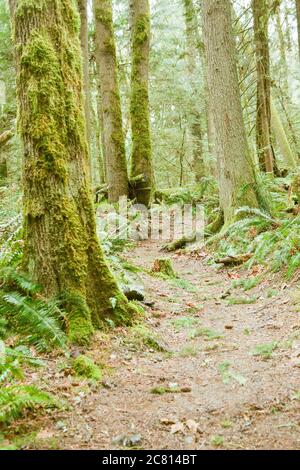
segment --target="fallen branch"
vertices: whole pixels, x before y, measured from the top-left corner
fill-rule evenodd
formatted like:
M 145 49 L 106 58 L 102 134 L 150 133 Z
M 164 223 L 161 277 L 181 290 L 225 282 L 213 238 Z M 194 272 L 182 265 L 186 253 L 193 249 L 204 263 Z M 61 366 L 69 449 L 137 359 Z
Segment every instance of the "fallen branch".
M 13 130 L 8 130 L 1 134 L 0 135 L 0 147 L 4 146 L 13 136 L 14 135 L 12 131 Z
M 251 253 L 245 253 L 247 254 L 243 254 L 234 256 L 229 256 L 222 258 L 213 260 L 218 264 L 224 264 L 225 266 L 229 266 L 234 265 L 232 266 L 240 265 L 244 263 L 250 259 L 254 255 Z

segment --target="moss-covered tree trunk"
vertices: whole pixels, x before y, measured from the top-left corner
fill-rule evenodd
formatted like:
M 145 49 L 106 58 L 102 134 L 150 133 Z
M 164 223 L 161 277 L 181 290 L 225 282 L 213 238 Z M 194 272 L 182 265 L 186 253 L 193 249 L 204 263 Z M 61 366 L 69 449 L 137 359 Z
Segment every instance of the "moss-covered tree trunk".
M 109 202 L 117 202 L 121 196 L 128 196 L 128 180 L 124 138 L 122 120 L 121 105 L 117 72 L 117 64 L 116 49 L 113 25 L 112 4 L 111 0 L 94 0 L 95 30 L 96 58 L 99 77 L 99 83 L 102 103 L 103 121 L 103 135 L 104 153 L 106 160 L 106 175 L 108 187 Z
M 217 149 L 220 196 L 220 203 L 226 225 L 232 221 L 235 209 L 242 206 L 257 207 L 258 203 L 255 188 L 255 181 L 251 158 L 248 146 L 244 124 L 238 78 L 235 46 L 232 27 L 231 6 L 230 0 L 203 0 L 203 28 L 206 52 L 208 84 L 210 105 L 213 111 L 214 122 L 216 131 L 216 145 Z
M 274 173 L 274 158 L 271 140 L 271 120 L 270 97 L 271 90 L 270 63 L 268 36 L 268 32 L 269 14 L 267 0 L 252 0 L 252 7 L 254 22 L 254 35 L 256 56 L 257 74 L 257 99 L 256 136 L 257 148 L 260 165 L 263 171 L 270 173 Z
M 197 67 L 197 49 L 196 45 L 197 41 L 196 33 L 197 27 L 196 13 L 194 7 L 193 0 L 183 0 L 186 30 L 186 36 L 187 68 L 191 91 L 190 102 L 189 125 L 189 129 L 192 140 L 193 168 L 196 182 L 200 182 L 205 175 L 205 171 L 203 153 L 203 145 L 202 118 L 200 110 L 199 86 L 196 79 Z
M 98 327 L 107 316 L 119 321 L 128 321 L 132 310 L 120 290 L 106 263 L 97 237 L 93 205 L 86 163 L 88 159 L 84 112 L 82 66 L 79 37 L 79 19 L 76 0 L 17 0 L 14 18 L 14 35 L 17 63 L 17 86 L 19 129 L 24 145 L 24 166 L 23 170 L 24 192 L 24 264 L 29 272 L 43 287 L 48 296 L 57 295 L 64 299 L 68 317 L 68 329 L 71 340 L 79 342 L 87 341 L 91 334 L 93 325 Z
M 300 58 L 300 0 L 295 0 L 296 8 L 297 25 L 298 37 L 298 46 L 299 60 Z
M 88 21 L 87 0 L 77 0 L 80 17 L 80 38 L 82 55 L 83 63 L 83 72 L 84 94 L 84 106 L 85 112 L 86 126 L 87 140 L 90 148 L 91 132 L 91 123 L 90 90 L 89 67 L 89 49 L 88 26 Z M 89 166 L 92 167 L 92 165 Z
M 131 177 L 136 177 L 143 174 L 143 180 L 136 184 L 136 198 L 138 202 L 147 206 L 149 205 L 154 184 L 154 176 L 152 162 L 152 156 L 150 126 L 149 97 L 149 64 L 150 42 L 150 13 L 149 0 L 130 0 L 131 24 L 132 63 L 131 90 L 131 114 L 132 138 Z

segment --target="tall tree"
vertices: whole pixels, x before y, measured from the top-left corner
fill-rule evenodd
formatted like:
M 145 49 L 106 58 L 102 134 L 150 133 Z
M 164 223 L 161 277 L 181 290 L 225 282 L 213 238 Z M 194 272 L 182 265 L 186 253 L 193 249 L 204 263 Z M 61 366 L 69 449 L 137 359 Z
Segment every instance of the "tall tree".
M 96 62 L 98 70 L 100 91 L 102 103 L 101 104 L 103 116 L 103 135 L 104 153 L 106 160 L 106 176 L 108 187 L 109 202 L 117 202 L 121 196 L 128 195 L 128 179 L 124 137 L 123 130 L 121 105 L 117 72 L 117 59 L 113 23 L 112 4 L 112 0 L 94 0 L 95 30 Z
M 269 42 L 268 35 L 269 13 L 269 8 L 267 0 L 252 0 L 252 7 L 254 22 L 254 36 L 256 56 L 257 76 L 257 106 L 256 129 L 256 135 L 257 149 L 259 156 L 260 165 L 263 170 L 269 173 L 273 173 L 274 169 L 274 157 L 271 140 L 271 108 L 270 104 L 271 92 L 270 67 Z
M 24 266 L 35 280 L 43 287 L 46 295 L 60 296 L 64 301 L 68 316 L 67 325 L 71 341 L 83 342 L 88 340 L 95 326 L 100 326 L 105 318 L 110 317 L 119 322 L 128 320 L 133 309 L 119 289 L 116 282 L 107 265 L 96 234 L 96 227 L 90 185 L 86 167 L 88 156 L 85 127 L 81 56 L 79 38 L 79 19 L 75 0 L 36 0 L 32 2 L 13 0 L 15 4 L 14 25 L 14 38 L 16 49 L 19 128 L 24 146 L 24 208 Z
M 89 44 L 88 21 L 87 0 L 78 0 L 78 7 L 80 15 L 80 38 L 82 55 L 83 65 L 83 73 L 84 93 L 85 97 L 84 104 L 85 110 L 86 128 L 88 145 L 90 146 L 91 134 L 91 124 L 90 95 L 89 63 Z
M 300 0 L 295 0 L 296 6 L 296 14 L 297 20 L 298 38 L 298 45 L 299 59 L 300 57 Z
M 258 202 L 255 190 L 255 178 L 244 125 L 238 77 L 235 44 L 233 35 L 231 9 L 231 0 L 203 0 L 203 35 L 205 43 L 208 79 L 209 99 L 213 110 L 214 122 L 216 130 L 216 140 L 218 163 L 220 202 L 221 209 L 224 214 L 225 226 L 232 221 L 236 209 L 241 206 L 258 207 Z
M 198 53 L 197 48 L 197 19 L 193 0 L 183 0 L 184 12 L 185 17 L 186 35 L 187 59 L 187 68 L 191 91 L 189 123 L 190 132 L 192 139 L 193 166 L 196 182 L 200 182 L 205 175 L 203 152 L 203 133 L 202 131 L 200 105 L 198 85 L 196 80 L 197 66 L 197 57 Z
M 139 180 L 136 184 L 136 196 L 137 202 L 148 206 L 150 201 L 154 183 L 154 175 L 152 163 L 152 156 L 150 126 L 149 97 L 149 64 L 150 42 L 150 13 L 149 0 L 130 0 L 131 26 L 132 65 L 131 82 L 131 110 L 132 142 L 131 175 L 133 178 L 143 175 L 143 180 Z

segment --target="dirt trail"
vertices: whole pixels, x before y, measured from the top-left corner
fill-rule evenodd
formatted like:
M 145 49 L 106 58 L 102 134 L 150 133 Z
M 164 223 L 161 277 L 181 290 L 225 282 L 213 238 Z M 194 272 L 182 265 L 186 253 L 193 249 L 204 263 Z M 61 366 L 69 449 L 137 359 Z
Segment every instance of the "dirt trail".
M 233 290 L 227 298 L 232 283 L 233 271 L 208 266 L 206 260 L 197 260 L 185 255 L 173 255 L 173 262 L 180 279 L 174 283 L 142 273 L 148 299 L 155 301 L 155 305 L 147 310 L 147 323 L 163 340 L 169 353 L 146 349 L 135 351 L 129 341 L 124 341 L 124 330 L 118 332 L 112 341 L 96 340 L 91 354 L 109 366 L 103 386 L 88 393 L 77 383 L 71 383 L 61 375 L 60 391 L 74 406 L 73 410 L 45 418 L 40 422 L 41 432 L 57 437 L 60 448 L 106 449 L 122 448 L 120 435 L 137 436 L 137 447 L 147 449 L 208 449 L 218 447 L 228 449 L 300 449 L 300 393 L 300 368 L 296 366 L 300 352 L 300 327 L 299 314 L 291 297 L 291 289 L 284 289 L 284 280 L 275 277 L 251 291 L 247 297 L 256 295 L 258 299 L 255 303 L 238 305 L 228 298 L 246 296 L 245 292 Z M 161 256 L 158 245 L 151 242 L 143 242 L 124 256 L 136 265 L 149 269 L 155 258 Z M 155 387 L 176 389 L 177 393 L 151 394 Z M 272 352 L 271 342 L 279 346 Z M 260 355 L 252 355 L 256 347 Z M 272 356 L 266 359 L 263 354 Z

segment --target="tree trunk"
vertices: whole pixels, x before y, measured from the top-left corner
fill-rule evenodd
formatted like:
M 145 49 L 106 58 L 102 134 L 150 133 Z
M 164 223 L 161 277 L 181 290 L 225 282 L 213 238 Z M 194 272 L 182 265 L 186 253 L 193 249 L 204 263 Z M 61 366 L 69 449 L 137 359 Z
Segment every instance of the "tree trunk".
M 274 135 L 281 152 L 281 154 L 284 160 L 284 165 L 285 169 L 293 169 L 297 168 L 297 160 L 292 150 L 290 145 L 284 128 L 278 112 L 274 102 L 271 98 L 271 122 Z
M 109 199 L 110 202 L 117 202 L 121 196 L 128 196 L 128 180 L 122 119 L 121 105 L 117 72 L 117 64 L 116 49 L 113 25 L 112 4 L 111 0 L 94 0 L 95 30 L 96 57 L 99 79 L 102 104 L 103 120 L 103 134 L 104 152 L 106 159 L 106 171 Z
M 1 156 L 1 151 L 0 153 L 0 185 L 1 187 L 4 183 L 5 185 L 5 180 L 7 179 L 8 175 L 7 161 L 6 158 Z
M 82 55 L 83 65 L 83 72 L 84 104 L 86 124 L 86 128 L 87 138 L 89 149 L 91 144 L 91 126 L 90 91 L 89 66 L 89 49 L 88 26 L 88 19 L 87 4 L 87 0 L 78 0 L 78 7 L 80 15 L 80 38 Z M 91 175 L 92 177 L 92 170 Z
M 183 0 L 184 5 L 184 9 L 186 29 L 187 61 L 187 66 L 188 76 L 191 88 L 191 94 L 189 122 L 189 128 L 192 139 L 193 167 L 196 182 L 200 182 L 205 175 L 204 161 L 203 156 L 203 137 L 201 121 L 201 114 L 199 108 L 199 104 L 198 100 L 199 92 L 197 88 L 197 84 L 195 79 L 195 75 L 197 70 L 196 66 L 197 62 L 196 58 L 197 54 L 196 41 L 197 41 L 196 34 L 197 23 L 193 0 Z
M 152 162 L 152 156 L 150 126 L 149 97 L 149 64 L 150 42 L 150 13 L 149 0 L 130 0 L 131 26 L 132 65 L 131 84 L 131 115 L 132 139 L 131 176 L 135 177 L 143 174 L 144 178 L 135 188 L 137 202 L 148 206 L 150 202 L 154 184 L 154 176 Z
M 33 3 L 17 0 L 14 18 L 14 37 L 16 48 L 17 70 L 17 87 L 19 126 L 24 146 L 23 180 L 24 184 L 24 266 L 35 280 L 43 287 L 47 296 L 60 296 L 65 302 L 65 307 L 68 314 L 68 332 L 73 342 L 86 342 L 92 333 L 92 326 L 100 326 L 106 317 L 111 317 L 117 322 L 129 321 L 132 308 L 118 288 L 117 284 L 106 263 L 96 233 L 96 228 L 90 183 L 87 173 L 88 154 L 85 129 L 82 74 L 79 34 L 79 18 L 74 0 L 37 0 Z
M 268 32 L 269 14 L 267 0 L 252 0 L 252 7 L 254 22 L 254 36 L 256 57 L 257 73 L 257 101 L 256 134 L 257 149 L 261 168 L 268 173 L 274 173 L 274 157 L 271 142 L 271 121 L 270 98 L 271 89 L 270 82 L 270 62 L 268 38 Z
M 296 12 L 297 20 L 298 38 L 298 45 L 299 59 L 300 57 L 300 0 L 295 0 L 296 4 Z
M 231 6 L 230 0 L 203 0 L 203 27 L 206 50 L 207 72 L 210 104 L 212 108 L 216 133 L 216 141 L 219 171 L 220 203 L 226 225 L 233 221 L 235 209 L 242 206 L 257 207 L 258 203 L 255 188 L 255 177 L 244 126 L 238 78 L 235 46 L 232 27 Z

